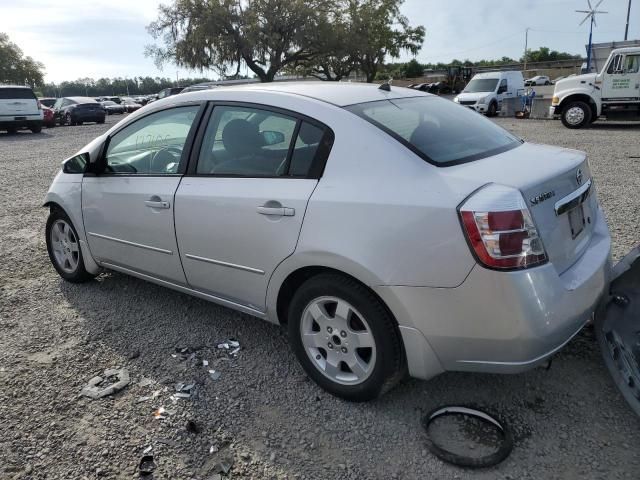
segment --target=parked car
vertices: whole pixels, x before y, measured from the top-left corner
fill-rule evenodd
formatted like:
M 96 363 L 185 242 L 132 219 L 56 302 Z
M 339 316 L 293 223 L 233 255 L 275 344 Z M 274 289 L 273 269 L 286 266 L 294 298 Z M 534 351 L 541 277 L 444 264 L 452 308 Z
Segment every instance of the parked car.
M 142 105 L 136 102 L 133 98 L 129 97 L 122 97 L 121 102 L 121 106 L 123 106 L 126 113 L 130 113 L 142 108 Z
M 547 76 L 536 76 L 526 80 L 524 83 L 525 86 L 531 86 L 550 85 L 551 81 L 549 77 Z
M 42 106 L 43 116 L 43 125 L 49 128 L 52 128 L 56 126 L 55 116 L 54 111 L 53 109 L 45 106 Z
M 538 366 L 564 346 L 590 319 L 609 283 L 611 242 L 608 228 L 593 187 L 589 164 L 584 152 L 524 142 L 484 117 L 447 100 L 405 88 L 349 83 L 285 83 L 206 90 L 155 103 L 129 116 L 66 160 L 47 193 L 45 204 L 50 210 L 46 231 L 48 254 L 59 275 L 70 282 L 86 282 L 104 269 L 125 273 L 286 326 L 291 346 L 308 375 L 329 392 L 350 400 L 369 400 L 383 393 L 407 373 L 426 380 L 444 371 L 516 373 Z
M 551 84 L 555 85 L 557 82 L 565 78 L 568 78 L 565 76 L 561 76 L 554 78 L 551 82 Z
M 181 93 L 184 88 L 185 87 L 170 87 L 172 88 L 167 88 L 160 91 L 155 97 L 150 99 L 149 103 L 171 96 Z
M 9 133 L 15 133 L 20 128 L 28 128 L 34 133 L 38 133 L 42 130 L 43 114 L 41 106 L 31 88 L 22 86 L 4 85 L 0 85 L 0 130 L 5 130 Z
M 195 84 L 187 87 L 183 89 L 180 93 L 187 93 L 193 91 L 205 90 L 214 88 L 218 88 L 220 86 L 215 82 L 202 82 L 204 83 Z
M 475 75 L 460 94 L 454 98 L 454 102 L 490 116 L 495 116 L 502 106 L 502 103 L 505 98 L 514 98 L 524 93 L 524 81 L 521 71 L 497 71 L 479 73 Z
M 57 99 L 58 98 L 52 97 L 41 97 L 43 98 L 38 98 L 39 102 L 44 106 L 49 107 L 47 108 L 52 108 L 55 103 Z
M 56 122 L 62 125 L 76 125 L 88 122 L 104 123 L 105 119 L 105 111 L 101 105 L 92 98 L 86 97 L 65 97 L 57 99 L 53 108 Z
M 118 104 L 112 101 L 107 100 L 100 102 L 100 104 L 108 115 L 117 114 L 124 114 L 126 110 L 125 106 L 121 104 Z

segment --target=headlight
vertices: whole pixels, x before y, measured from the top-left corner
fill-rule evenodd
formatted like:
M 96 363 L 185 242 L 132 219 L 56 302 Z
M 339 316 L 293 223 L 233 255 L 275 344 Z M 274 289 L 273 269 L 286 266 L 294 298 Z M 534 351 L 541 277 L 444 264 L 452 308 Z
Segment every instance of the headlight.
M 553 96 L 552 99 L 552 105 L 555 106 L 559 104 L 560 102 L 560 100 L 558 96 Z
M 486 102 L 487 97 L 481 97 L 483 98 L 479 98 L 477 101 L 478 104 L 485 104 Z
M 456 103 L 459 103 L 459 98 L 457 96 L 452 100 Z

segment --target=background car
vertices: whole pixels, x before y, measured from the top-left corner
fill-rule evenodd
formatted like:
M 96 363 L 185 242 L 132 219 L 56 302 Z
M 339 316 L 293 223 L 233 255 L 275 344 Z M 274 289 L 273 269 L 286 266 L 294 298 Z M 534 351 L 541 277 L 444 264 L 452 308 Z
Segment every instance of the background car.
M 58 98 L 52 97 L 43 97 L 38 99 L 42 105 L 47 107 L 52 108 L 55 103 L 57 99 Z
M 141 108 L 143 106 L 142 105 L 136 102 L 133 98 L 129 97 L 122 97 L 121 100 L 121 106 L 123 106 L 126 113 L 130 113 L 135 111 Z
M 45 106 L 42 106 L 43 116 L 43 125 L 49 128 L 52 128 L 56 126 L 55 116 L 54 111 L 53 109 Z
M 14 133 L 20 128 L 28 128 L 34 133 L 38 133 L 42 130 L 43 114 L 40 104 L 31 88 L 23 86 L 0 85 L 0 130 L 4 129 L 9 133 Z
M 61 277 L 74 283 L 88 280 L 105 268 L 132 275 L 286 326 L 291 346 L 308 375 L 326 390 L 345 399 L 362 401 L 377 398 L 406 375 L 427 379 L 445 371 L 515 373 L 536 367 L 558 351 L 588 322 L 607 287 L 611 248 L 610 234 L 594 188 L 584 152 L 524 142 L 488 119 L 448 100 L 404 88 L 329 82 L 278 84 L 207 90 L 156 103 L 127 118 L 66 161 L 44 201 L 52 208 L 45 231 L 50 260 Z M 83 176 L 89 163 L 92 176 Z
M 75 125 L 89 122 L 104 123 L 106 114 L 104 108 L 92 98 L 86 97 L 64 97 L 57 100 L 53 107 L 56 122 L 62 125 Z
M 547 76 L 536 76 L 529 79 L 525 80 L 525 86 L 531 86 L 550 85 L 551 83 L 550 78 Z
M 185 87 L 170 87 L 172 88 L 167 88 L 162 90 L 153 98 L 149 100 L 149 103 L 171 96 L 176 95 L 182 92 L 184 88 Z
M 104 109 L 107 115 L 118 114 L 124 114 L 126 110 L 125 105 L 119 104 L 109 100 L 100 102 L 100 104 Z
M 202 82 L 204 83 L 195 84 L 187 87 L 183 89 L 180 93 L 187 93 L 193 91 L 205 90 L 209 89 L 218 88 L 219 85 L 215 82 Z

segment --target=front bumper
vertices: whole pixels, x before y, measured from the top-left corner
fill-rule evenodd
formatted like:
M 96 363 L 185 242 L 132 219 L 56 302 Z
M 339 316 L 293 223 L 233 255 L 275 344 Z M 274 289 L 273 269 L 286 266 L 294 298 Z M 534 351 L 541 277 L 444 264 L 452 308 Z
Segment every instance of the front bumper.
M 554 117 L 555 115 L 559 115 L 560 113 L 557 109 L 558 106 L 557 105 L 553 105 L 549 107 L 549 117 Z
M 430 378 L 437 369 L 497 373 L 515 373 L 529 369 L 543 362 L 568 342 L 590 319 L 609 283 L 611 267 L 610 250 L 610 235 L 602 213 L 600 211 L 589 247 L 582 256 L 570 269 L 559 276 L 551 263 L 523 271 L 505 272 L 494 271 L 476 265 L 462 284 L 455 288 L 439 288 L 391 286 L 379 287 L 375 290 L 387 304 L 402 326 L 417 329 L 424 337 L 423 348 L 431 349 L 439 361 L 439 368 L 431 369 L 429 365 L 411 367 L 411 358 L 424 358 L 424 352 L 415 352 L 405 344 L 411 375 L 421 378 Z

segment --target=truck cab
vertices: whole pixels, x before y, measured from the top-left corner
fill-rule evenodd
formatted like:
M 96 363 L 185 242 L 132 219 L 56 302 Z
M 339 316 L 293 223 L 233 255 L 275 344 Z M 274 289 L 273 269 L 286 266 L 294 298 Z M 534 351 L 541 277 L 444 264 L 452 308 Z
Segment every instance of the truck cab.
M 609 120 L 640 120 L 640 47 L 631 47 L 613 50 L 600 73 L 590 73 L 566 78 L 556 83 L 549 115 L 559 116 L 566 127 L 574 129 L 587 126 L 603 115 Z
M 515 98 L 522 94 L 524 90 L 524 79 L 521 72 L 517 71 L 496 71 L 479 73 L 475 75 L 460 94 L 454 98 L 455 102 L 475 110 L 488 116 L 495 116 L 502 106 L 503 100 L 507 98 Z

